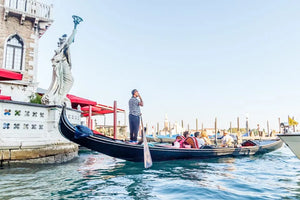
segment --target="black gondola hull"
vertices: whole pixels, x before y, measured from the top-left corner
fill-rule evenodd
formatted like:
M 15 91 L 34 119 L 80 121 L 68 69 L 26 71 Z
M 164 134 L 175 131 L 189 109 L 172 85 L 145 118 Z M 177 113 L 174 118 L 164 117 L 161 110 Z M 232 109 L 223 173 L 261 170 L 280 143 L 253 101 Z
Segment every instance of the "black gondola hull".
M 69 140 L 80 145 L 90 149 L 113 157 L 135 162 L 144 162 L 143 145 L 137 145 L 128 143 L 103 136 L 94 135 L 78 139 L 74 139 L 75 130 L 74 126 L 69 122 L 66 116 L 65 108 L 63 108 L 60 119 L 59 124 L 59 129 L 62 135 Z M 199 149 L 190 149 L 176 148 L 161 146 L 149 146 L 150 153 L 153 161 L 162 161 L 184 159 L 200 159 L 221 157 L 228 156 L 247 156 L 262 153 L 266 153 L 277 149 L 282 146 L 282 140 L 276 140 L 267 145 L 263 146 L 254 146 L 235 148 L 221 148 Z

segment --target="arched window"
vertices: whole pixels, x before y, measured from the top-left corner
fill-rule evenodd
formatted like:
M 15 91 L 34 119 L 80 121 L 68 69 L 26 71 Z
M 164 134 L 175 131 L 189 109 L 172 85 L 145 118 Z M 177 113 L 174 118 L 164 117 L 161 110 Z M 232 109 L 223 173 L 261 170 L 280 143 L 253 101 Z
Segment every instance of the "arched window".
M 17 70 L 22 70 L 22 66 L 23 54 L 24 45 L 23 41 L 20 36 L 19 36 L 16 34 L 8 38 L 6 46 L 5 65 L 4 67 L 8 69 Z

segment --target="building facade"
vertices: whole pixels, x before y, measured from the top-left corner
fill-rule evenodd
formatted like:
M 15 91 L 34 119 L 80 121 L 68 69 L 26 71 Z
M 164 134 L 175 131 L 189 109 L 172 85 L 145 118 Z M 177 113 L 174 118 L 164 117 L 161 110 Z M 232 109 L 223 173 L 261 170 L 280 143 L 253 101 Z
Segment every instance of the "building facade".
M 12 100 L 29 102 L 30 96 L 35 93 L 37 86 L 37 67 L 38 53 L 39 39 L 53 22 L 51 14 L 53 6 L 45 4 L 35 0 L 0 0 L 0 69 L 15 73 L 22 75 L 22 80 L 7 80 L 1 81 L 1 73 L 0 76 L 0 95 L 7 95 L 11 96 Z
M 62 137 L 58 129 L 58 123 L 61 111 L 61 105 L 45 105 L 30 103 L 30 96 L 34 95 L 37 91 L 37 67 L 39 40 L 47 29 L 53 22 L 51 14 L 52 10 L 52 5 L 47 5 L 36 0 L 0 0 L 0 169 L 3 165 L 17 162 L 28 163 L 57 163 L 64 162 L 73 158 L 78 154 L 78 146 Z M 67 114 L 72 124 L 80 124 L 81 112 L 73 109 L 68 109 Z

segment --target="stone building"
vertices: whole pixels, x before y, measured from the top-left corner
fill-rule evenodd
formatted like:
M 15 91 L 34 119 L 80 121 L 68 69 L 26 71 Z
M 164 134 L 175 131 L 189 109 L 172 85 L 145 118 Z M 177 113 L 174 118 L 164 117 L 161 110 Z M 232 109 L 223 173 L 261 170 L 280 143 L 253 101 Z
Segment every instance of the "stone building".
M 58 122 L 61 110 L 61 106 L 57 105 L 45 105 L 29 103 L 29 97 L 35 93 L 37 88 L 37 66 L 39 39 L 51 24 L 53 21 L 51 15 L 52 5 L 47 5 L 36 0 L 0 0 L 0 167 L 8 163 L 22 162 L 31 163 L 52 163 L 63 162 L 71 159 L 77 155 L 78 151 L 78 146 L 62 137 L 58 129 Z M 68 117 L 73 124 L 80 124 L 81 112 L 73 109 L 68 109 L 67 112 Z
M 38 55 L 39 39 L 53 22 L 51 14 L 53 6 L 45 4 L 35 0 L 0 0 L 0 69 L 2 69 L 0 73 L 0 95 L 10 95 L 12 100 L 28 102 L 31 95 L 33 95 L 37 87 L 37 65 Z M 12 80 L 5 77 L 7 73 L 13 73 L 21 75 L 21 80 Z

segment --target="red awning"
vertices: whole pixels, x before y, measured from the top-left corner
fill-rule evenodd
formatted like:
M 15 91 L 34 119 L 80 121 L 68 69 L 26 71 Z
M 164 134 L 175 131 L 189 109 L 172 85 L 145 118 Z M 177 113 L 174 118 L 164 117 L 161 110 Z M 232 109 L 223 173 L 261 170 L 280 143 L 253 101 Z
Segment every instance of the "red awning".
M 0 100 L 11 100 L 11 97 L 9 96 L 0 95 Z
M 70 100 L 72 105 L 72 108 L 77 109 L 77 106 L 80 105 L 81 107 L 91 105 L 95 105 L 98 103 L 94 101 L 93 101 L 83 98 L 73 95 L 69 94 L 67 94 L 67 96 Z
M 101 104 L 97 104 L 96 107 L 101 108 L 103 110 L 109 110 L 113 111 L 114 108 L 110 106 L 108 106 Z M 117 108 L 117 112 L 125 112 L 125 110 Z
M 93 106 L 92 107 L 92 116 L 97 115 L 102 115 L 109 114 L 114 112 L 113 109 L 113 107 L 104 105 L 102 104 L 98 104 Z M 82 107 L 81 109 L 83 112 L 83 116 L 89 116 L 89 106 L 84 106 L 86 107 Z M 125 112 L 125 110 L 117 108 L 117 112 Z
M 92 106 L 92 112 L 100 112 L 101 110 L 102 109 L 94 106 Z M 89 108 L 90 110 L 89 106 L 85 106 L 80 109 L 85 112 L 85 111 L 88 112 L 89 112 Z
M 22 80 L 23 76 L 22 74 L 8 70 L 0 68 L 0 81 L 13 80 Z

